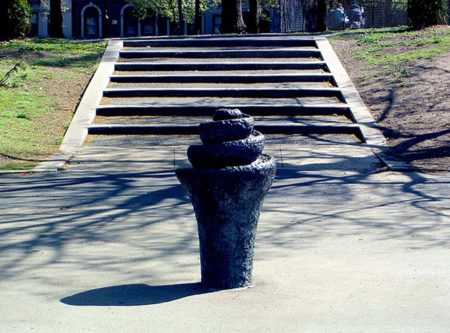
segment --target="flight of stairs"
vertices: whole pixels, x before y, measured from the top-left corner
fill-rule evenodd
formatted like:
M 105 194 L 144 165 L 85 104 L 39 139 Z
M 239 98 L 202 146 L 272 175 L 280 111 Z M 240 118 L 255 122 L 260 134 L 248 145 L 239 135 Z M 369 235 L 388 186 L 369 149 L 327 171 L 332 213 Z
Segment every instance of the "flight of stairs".
M 108 87 L 104 90 L 101 104 L 97 107 L 95 120 L 88 128 L 89 135 L 196 135 L 200 121 L 209 120 L 215 110 L 219 108 L 236 108 L 255 117 L 256 129 L 265 134 L 289 135 L 296 134 L 307 135 L 338 134 L 354 136 L 355 141 L 364 142 L 364 138 L 354 115 L 323 56 L 315 38 L 311 37 L 275 36 L 205 36 L 186 38 L 174 37 L 145 38 L 133 40 L 125 40 Z

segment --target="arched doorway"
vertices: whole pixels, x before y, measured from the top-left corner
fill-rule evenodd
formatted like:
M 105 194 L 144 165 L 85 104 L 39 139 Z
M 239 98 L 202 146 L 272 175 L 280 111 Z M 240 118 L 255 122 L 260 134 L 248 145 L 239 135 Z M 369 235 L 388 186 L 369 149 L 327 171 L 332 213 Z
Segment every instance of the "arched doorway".
M 141 31 L 142 35 L 146 36 L 153 35 L 158 35 L 158 26 L 157 17 L 154 15 L 148 15 L 144 20 L 140 21 L 141 25 Z
M 90 3 L 83 8 L 81 14 L 81 38 L 101 38 L 103 34 L 102 29 L 102 13 L 100 8 L 94 4 Z
M 137 36 L 141 35 L 141 26 L 139 20 L 134 14 L 133 9 L 133 5 L 129 4 L 123 7 L 121 11 L 121 36 L 125 37 L 126 36 Z

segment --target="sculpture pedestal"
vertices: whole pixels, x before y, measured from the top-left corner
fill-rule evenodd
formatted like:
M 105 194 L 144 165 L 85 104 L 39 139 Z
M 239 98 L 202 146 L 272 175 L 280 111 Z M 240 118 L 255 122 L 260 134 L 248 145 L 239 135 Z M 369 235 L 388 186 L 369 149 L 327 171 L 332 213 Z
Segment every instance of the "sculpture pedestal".
M 202 283 L 208 287 L 224 289 L 242 287 L 250 285 L 252 280 L 253 252 L 256 229 L 262 203 L 274 179 L 276 167 L 274 159 L 266 155 L 262 155 L 256 161 L 248 165 L 227 167 L 219 169 L 201 168 L 186 168 L 176 170 L 177 177 L 191 198 L 197 220 L 200 245 L 200 252 Z

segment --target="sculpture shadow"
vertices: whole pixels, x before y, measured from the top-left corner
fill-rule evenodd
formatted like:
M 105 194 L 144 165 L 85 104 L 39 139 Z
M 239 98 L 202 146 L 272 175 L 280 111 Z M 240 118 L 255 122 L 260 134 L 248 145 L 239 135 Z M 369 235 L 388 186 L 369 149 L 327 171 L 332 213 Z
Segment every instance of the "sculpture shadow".
M 63 298 L 60 301 L 65 304 L 75 306 L 136 306 L 160 304 L 180 299 L 191 296 L 213 292 L 215 290 L 204 287 L 199 283 L 187 283 L 180 284 L 153 286 L 142 284 L 131 284 L 105 287 L 86 291 Z

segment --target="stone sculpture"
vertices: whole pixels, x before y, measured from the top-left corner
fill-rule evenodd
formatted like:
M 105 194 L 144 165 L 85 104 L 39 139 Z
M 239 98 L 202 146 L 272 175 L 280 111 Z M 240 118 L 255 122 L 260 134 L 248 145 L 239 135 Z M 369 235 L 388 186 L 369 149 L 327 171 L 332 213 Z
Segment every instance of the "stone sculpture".
M 267 155 L 261 154 L 264 147 L 264 135 L 254 130 L 254 119 L 236 109 L 219 109 L 214 113 L 213 121 L 204 122 L 199 125 L 200 138 L 203 144 L 189 146 L 187 154 L 193 168 L 182 168 L 176 170 L 177 177 L 191 198 L 197 220 L 200 245 L 200 252 L 202 283 L 208 287 L 223 289 L 249 286 L 252 280 L 253 252 L 256 229 L 262 203 L 274 179 L 276 167 L 274 159 Z

